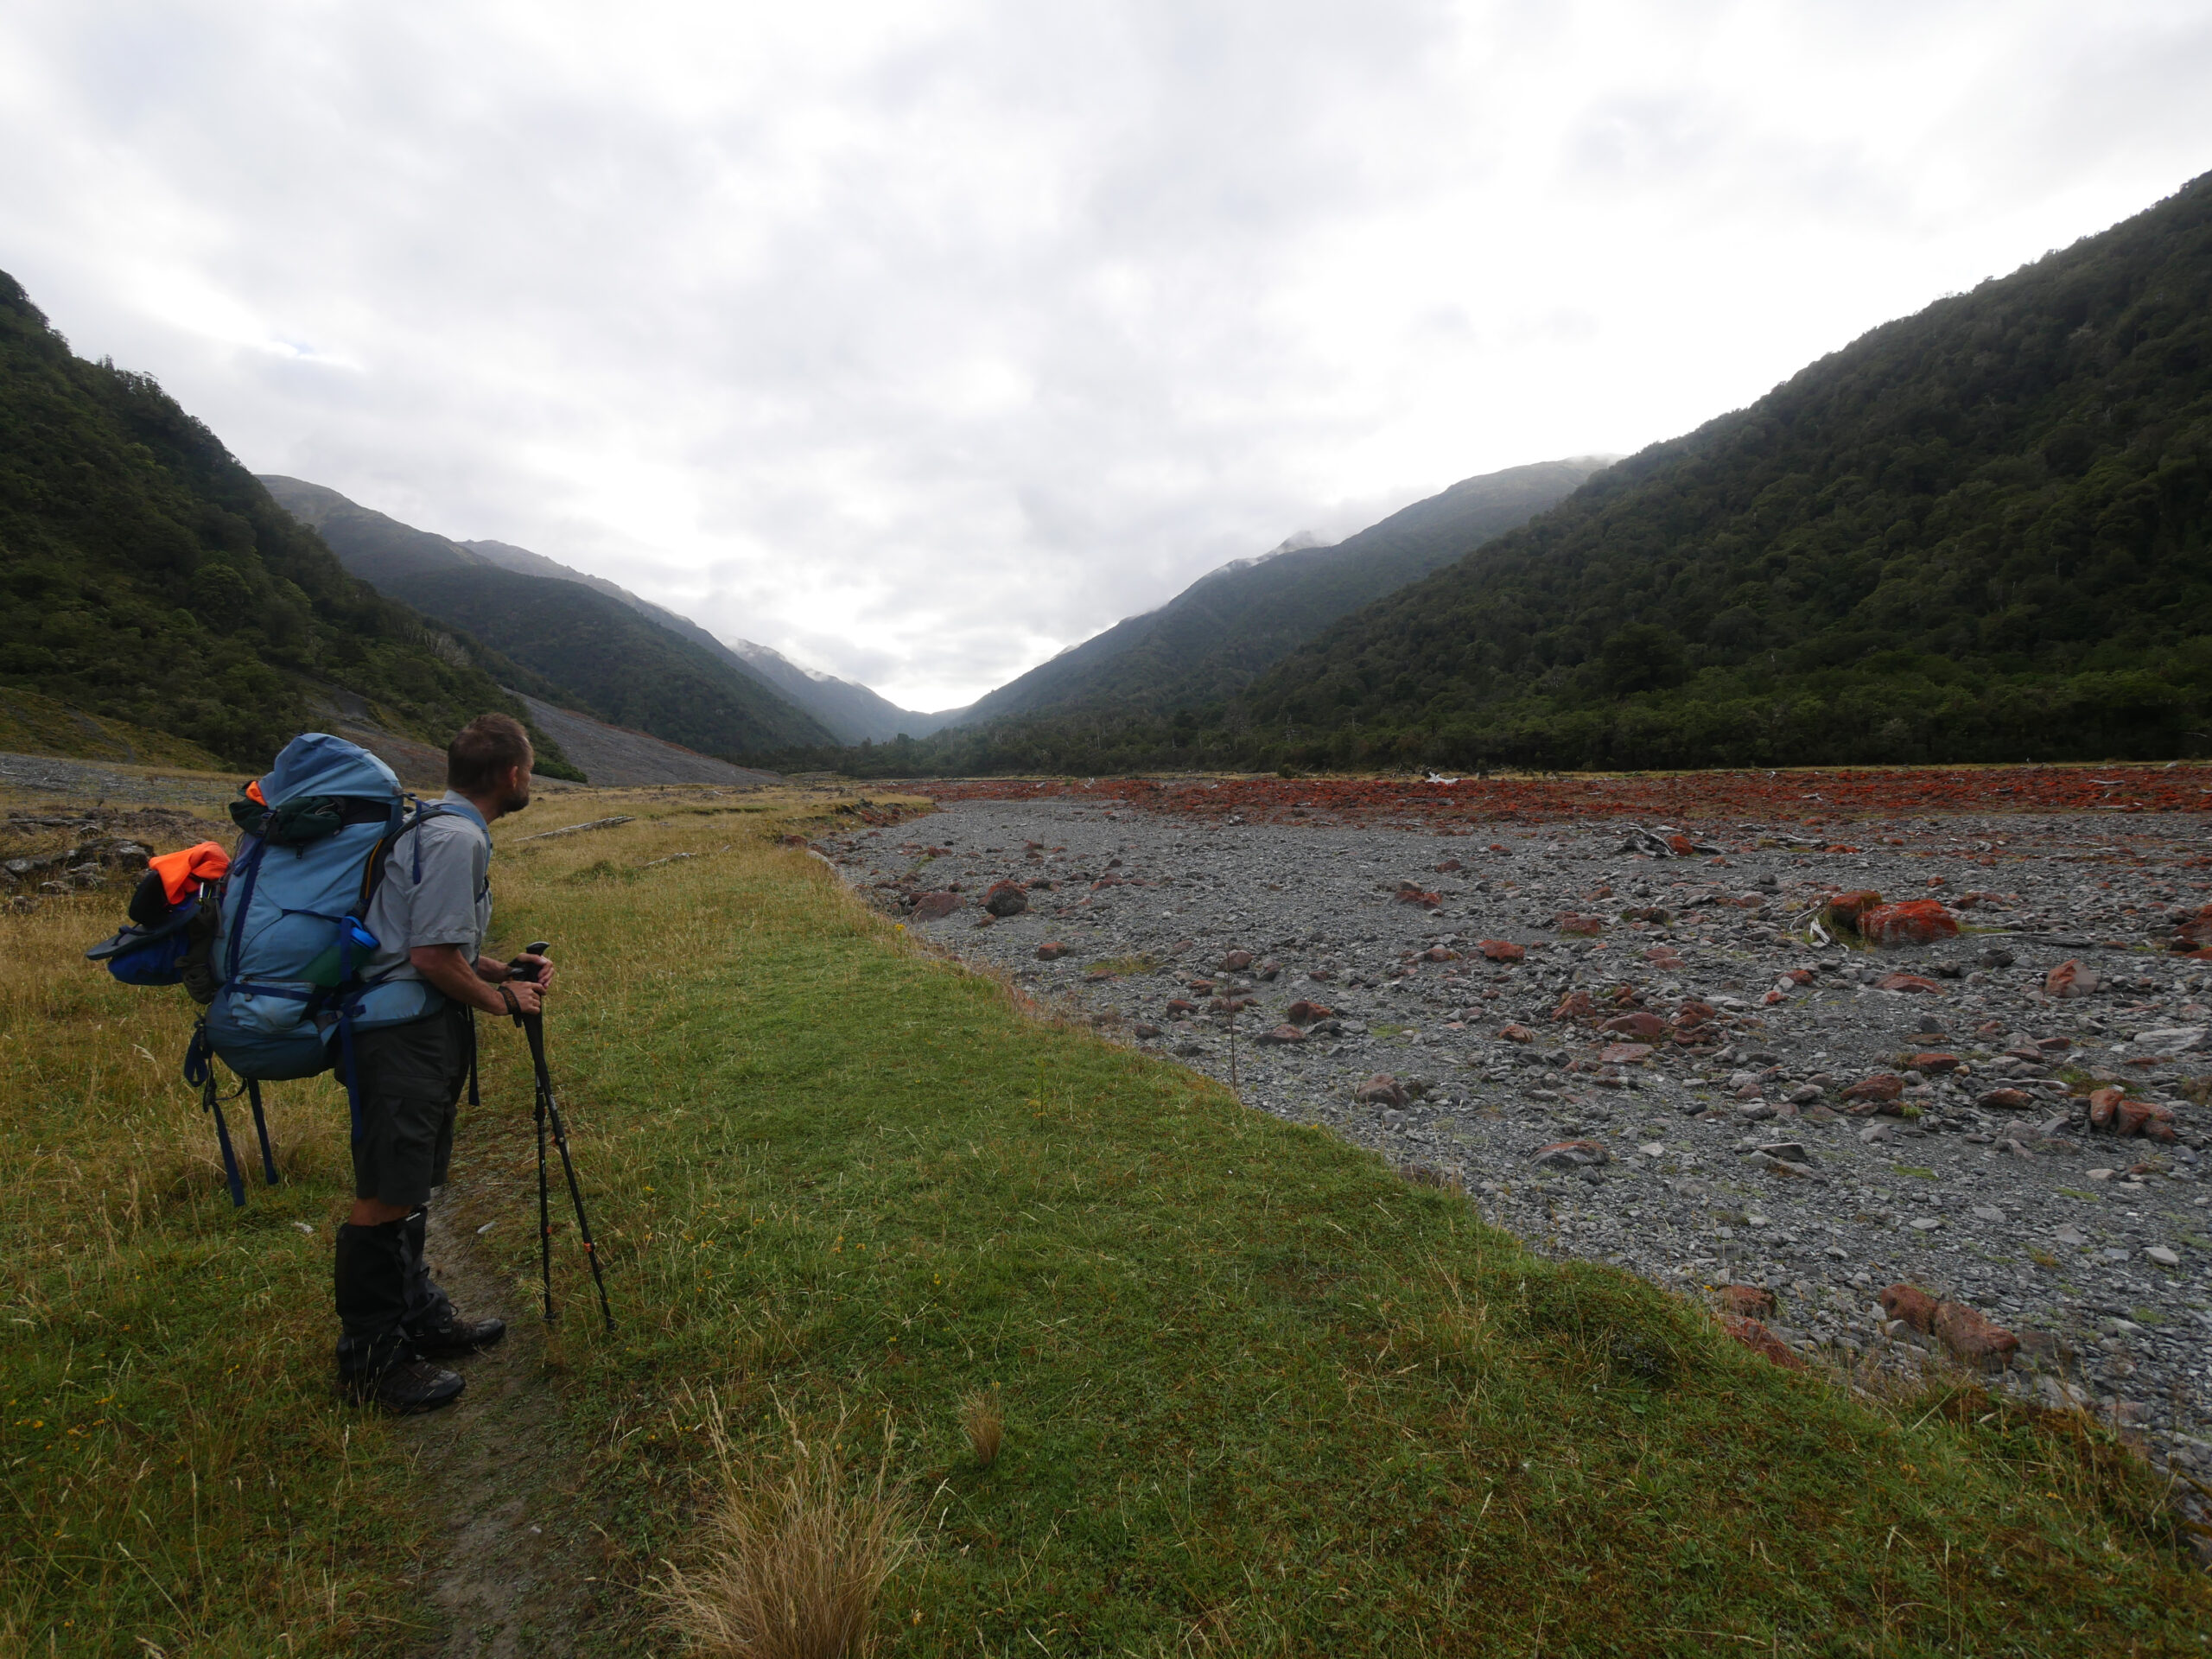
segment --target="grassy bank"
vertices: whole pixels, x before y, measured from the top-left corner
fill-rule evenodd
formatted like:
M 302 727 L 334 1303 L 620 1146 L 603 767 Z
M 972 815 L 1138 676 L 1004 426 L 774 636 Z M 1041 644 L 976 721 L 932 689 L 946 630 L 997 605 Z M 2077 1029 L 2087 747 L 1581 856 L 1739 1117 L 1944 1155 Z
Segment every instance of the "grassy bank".
M 563 1410 L 545 1455 L 574 1461 L 572 1527 L 601 1538 L 587 1652 L 669 1650 L 642 1588 L 697 1553 L 696 1505 L 717 1478 L 716 1425 L 756 1471 L 832 1439 L 864 1465 L 884 1446 L 919 1516 L 920 1552 L 886 1592 L 885 1628 L 898 1652 L 2200 1652 L 2212 1599 L 2164 1522 L 2155 1483 L 2109 1443 L 1956 1392 L 1883 1408 L 1741 1351 L 1701 1315 L 1610 1270 L 1536 1261 L 1446 1193 L 1414 1185 L 1322 1134 L 1250 1113 L 1191 1073 L 1024 1014 L 1000 984 L 938 961 L 850 901 L 820 863 L 760 836 L 759 819 L 664 795 L 617 805 L 579 792 L 503 830 L 496 873 L 502 938 L 554 938 L 564 978 L 548 1029 L 622 1324 L 601 1332 L 571 1235 L 556 1238 L 565 1316 L 548 1349 Z M 69 962 L 84 917 L 0 917 L 0 1181 L 5 1181 L 8 1630 L 19 1647 L 67 1651 L 360 1651 L 411 1641 L 410 1573 L 424 1561 L 404 1437 L 326 1402 L 327 1229 L 340 1203 L 343 1106 L 318 1089 L 281 1090 L 277 1126 L 295 1182 L 231 1212 L 173 1064 L 184 1019 L 168 997 L 124 992 Z M 506 1313 L 530 1312 L 528 1090 L 512 1032 L 487 1030 L 486 1106 L 461 1132 L 469 1220 L 518 1285 Z M 958 1421 L 961 1400 L 980 1391 L 1001 1402 L 1005 1449 L 982 1467 Z M 639 813 L 632 825 L 535 842 L 520 836 L 616 810 Z

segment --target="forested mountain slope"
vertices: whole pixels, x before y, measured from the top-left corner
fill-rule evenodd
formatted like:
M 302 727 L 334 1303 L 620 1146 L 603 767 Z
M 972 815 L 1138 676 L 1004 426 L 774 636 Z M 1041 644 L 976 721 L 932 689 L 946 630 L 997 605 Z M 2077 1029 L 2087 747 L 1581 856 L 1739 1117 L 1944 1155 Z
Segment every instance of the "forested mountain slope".
M 262 768 L 284 741 L 315 721 L 333 686 L 365 699 L 384 723 L 442 747 L 456 727 L 490 708 L 524 713 L 493 678 L 505 665 L 473 640 L 455 638 L 349 575 L 316 535 L 279 508 L 207 428 L 181 410 L 150 378 L 76 358 L 12 278 L 0 273 L 0 683 L 197 744 L 240 767 Z M 557 744 L 543 741 L 540 757 L 547 770 L 567 772 Z
M 286 508 L 317 530 L 353 573 L 451 626 L 461 629 L 531 672 L 531 682 L 518 688 L 546 700 L 712 755 L 750 755 L 793 746 L 835 743 L 831 731 L 723 655 L 718 642 L 700 643 L 671 629 L 595 585 L 568 577 L 519 574 L 465 544 L 403 524 L 321 486 L 274 474 L 260 480 Z
M 1332 545 L 1288 549 L 1211 571 L 1158 609 L 1122 622 L 979 699 L 957 721 L 967 727 L 1011 715 L 1059 715 L 1094 718 L 1166 713 L 1222 702 L 1241 691 L 1261 671 L 1332 621 L 1421 576 L 1555 504 L 1603 463 L 1593 457 L 1523 466 L 1464 480 Z
M 1529 526 L 1348 618 L 1287 657 L 1250 690 L 1250 757 L 1323 765 L 1411 760 L 1650 766 L 2172 755 L 2203 752 L 2212 691 L 2212 181 L 2202 179 L 2121 226 L 1872 333 L 1804 370 L 1752 406 L 1614 466 Z

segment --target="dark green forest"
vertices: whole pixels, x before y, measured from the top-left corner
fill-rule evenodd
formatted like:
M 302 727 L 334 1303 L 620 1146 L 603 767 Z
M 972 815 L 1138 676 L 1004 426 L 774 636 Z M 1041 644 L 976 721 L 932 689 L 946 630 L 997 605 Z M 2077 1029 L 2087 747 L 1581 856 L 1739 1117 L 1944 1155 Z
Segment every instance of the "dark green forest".
M 317 688 L 340 688 L 365 698 L 388 724 L 442 747 L 457 727 L 486 709 L 524 713 L 498 685 L 510 666 L 473 640 L 451 635 L 349 575 L 315 535 L 282 511 L 206 426 L 186 413 L 150 378 L 76 358 L 14 280 L 0 272 L 0 685 L 22 687 L 92 713 L 190 740 L 240 767 L 259 769 L 289 736 L 318 721 Z M 537 734 L 541 771 L 577 777 L 550 739 Z
M 796 743 L 833 743 L 823 724 L 696 645 L 640 616 L 617 601 L 574 582 L 488 569 L 415 573 L 397 580 L 391 591 L 424 613 L 454 626 L 536 671 L 559 689 L 549 700 L 704 753 L 734 759 Z
M 2118 227 L 1879 329 L 1811 365 L 1753 405 L 1609 467 L 1546 515 L 1338 622 L 1286 657 L 1240 696 L 1165 717 L 1061 716 L 848 753 L 840 765 L 862 772 L 1118 770 L 1181 766 L 1371 767 L 1412 764 L 1625 767 L 2174 757 L 2212 748 L 2212 181 L 2202 180 Z
M 984 724 L 1010 714 L 1056 721 L 1065 716 L 1140 721 L 1234 698 L 1269 666 L 1335 620 L 1433 570 L 1558 503 L 1600 463 L 1585 460 L 1535 463 L 1463 480 L 1333 545 L 1297 549 L 1214 570 L 1157 610 L 1123 621 L 987 695 L 972 707 L 966 723 Z
M 509 682 L 548 701 L 710 754 L 734 757 L 775 747 L 835 743 L 833 733 L 740 666 L 702 631 L 666 612 L 664 623 L 596 587 L 572 580 L 506 569 L 464 544 L 399 522 L 327 488 L 270 474 L 261 480 L 281 505 L 315 531 L 350 572 L 441 623 L 464 632 L 535 676 L 532 683 Z
M 1637 766 L 2174 756 L 2202 752 L 2212 657 L 2212 189 L 2202 180 L 2143 215 L 2016 273 L 1878 329 L 1802 372 L 1755 405 L 1608 470 L 1546 518 L 1356 616 L 1291 657 L 1253 690 L 1247 716 L 1287 758 Z

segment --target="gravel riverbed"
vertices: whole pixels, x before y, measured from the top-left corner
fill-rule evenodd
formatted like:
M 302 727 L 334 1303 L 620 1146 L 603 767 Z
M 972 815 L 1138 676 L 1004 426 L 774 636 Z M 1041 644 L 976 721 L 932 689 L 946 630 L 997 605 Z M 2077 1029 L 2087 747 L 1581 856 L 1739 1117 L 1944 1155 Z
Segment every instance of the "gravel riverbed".
M 1125 1039 L 1228 1081 L 1250 1108 L 1323 1126 L 1399 1166 L 1460 1181 L 1486 1216 L 1543 1249 L 1607 1260 L 1691 1295 L 1735 1284 L 1772 1293 L 1771 1327 L 1787 1344 L 1844 1357 L 1929 1339 L 1884 1315 L 1879 1292 L 1904 1282 L 1979 1310 L 2022 1338 L 1999 1384 L 2050 1406 L 2091 1405 L 2198 1478 L 2212 1478 L 2212 1210 L 2205 1075 L 2212 1067 L 2212 963 L 2168 951 L 2172 933 L 2212 897 L 2212 837 L 2196 815 L 2095 816 L 1951 816 L 1851 824 L 1851 847 L 1758 824 L 1674 828 L 1595 818 L 1435 830 L 1329 820 L 1255 823 L 1166 814 L 1073 794 L 1037 800 L 964 799 L 927 817 L 816 842 L 856 890 L 920 933 Z M 1819 937 L 1806 918 L 1826 896 L 1858 888 L 1943 903 L 1965 931 L 1930 944 L 1882 950 Z M 2171 1142 L 2093 1130 L 2088 1096 L 2107 1083 L 2171 1114 Z M 981 906 L 997 883 L 1020 883 L 1021 912 L 994 918 Z M 2094 991 L 2055 996 L 2049 975 L 2071 960 Z M 1845 1091 L 1884 1074 L 1902 1091 L 1884 1104 Z

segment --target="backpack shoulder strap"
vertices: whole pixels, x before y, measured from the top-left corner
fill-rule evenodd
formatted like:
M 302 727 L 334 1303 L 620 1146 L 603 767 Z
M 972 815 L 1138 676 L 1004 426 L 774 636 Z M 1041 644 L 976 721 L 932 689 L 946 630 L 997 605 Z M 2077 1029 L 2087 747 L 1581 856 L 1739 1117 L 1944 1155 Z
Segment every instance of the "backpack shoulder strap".
M 414 811 L 409 813 L 377 844 L 365 868 L 358 914 L 364 916 L 400 838 L 420 828 L 425 822 L 436 817 L 465 817 L 468 816 L 441 803 L 416 802 Z M 415 842 L 411 875 L 418 882 L 421 876 L 420 836 Z

